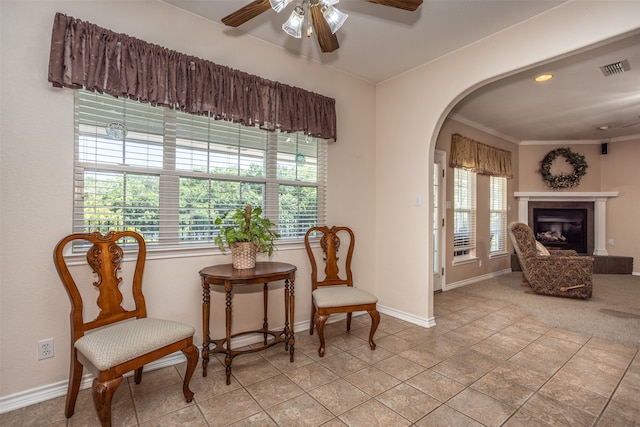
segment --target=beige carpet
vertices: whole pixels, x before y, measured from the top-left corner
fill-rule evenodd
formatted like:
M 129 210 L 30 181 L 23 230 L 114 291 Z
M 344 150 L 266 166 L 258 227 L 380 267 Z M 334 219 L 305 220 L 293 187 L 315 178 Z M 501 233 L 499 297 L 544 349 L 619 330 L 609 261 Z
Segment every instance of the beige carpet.
M 624 275 L 594 275 L 593 284 L 593 295 L 591 299 L 581 300 L 535 295 L 523 293 L 527 288 L 520 287 L 521 273 L 517 272 L 504 275 L 458 288 L 455 290 L 489 298 L 512 302 L 522 307 L 543 321 L 553 326 L 600 338 L 609 340 L 640 348 L 640 276 Z

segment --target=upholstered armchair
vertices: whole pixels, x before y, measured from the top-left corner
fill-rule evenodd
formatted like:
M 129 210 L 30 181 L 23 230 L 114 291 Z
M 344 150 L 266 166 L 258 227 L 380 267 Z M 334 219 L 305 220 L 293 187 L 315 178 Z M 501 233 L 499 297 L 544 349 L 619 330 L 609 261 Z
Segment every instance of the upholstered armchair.
M 528 225 L 520 222 L 512 222 L 507 229 L 512 242 L 523 273 L 523 282 L 530 287 L 532 292 L 537 294 L 568 297 L 573 298 L 590 298 L 592 294 L 592 281 L 594 258 L 589 256 L 581 256 L 572 250 L 555 250 L 547 251 L 535 238 L 532 230 Z

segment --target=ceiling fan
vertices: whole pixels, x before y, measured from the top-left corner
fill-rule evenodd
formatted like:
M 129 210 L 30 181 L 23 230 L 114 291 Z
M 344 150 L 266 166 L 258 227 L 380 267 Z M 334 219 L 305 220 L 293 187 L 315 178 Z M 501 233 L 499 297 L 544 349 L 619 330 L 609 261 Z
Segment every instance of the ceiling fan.
M 283 30 L 293 37 L 299 38 L 305 14 L 307 18 L 307 35 L 309 38 L 314 31 L 322 52 L 332 52 L 340 47 L 335 33 L 348 16 L 333 7 L 340 0 L 300 0 L 300 5 L 296 6 L 289 19 L 283 26 Z M 293 0 L 255 0 L 223 18 L 222 21 L 226 26 L 237 27 L 270 9 L 280 12 Z M 422 4 L 423 0 L 362 0 L 368 2 L 410 11 L 414 11 Z

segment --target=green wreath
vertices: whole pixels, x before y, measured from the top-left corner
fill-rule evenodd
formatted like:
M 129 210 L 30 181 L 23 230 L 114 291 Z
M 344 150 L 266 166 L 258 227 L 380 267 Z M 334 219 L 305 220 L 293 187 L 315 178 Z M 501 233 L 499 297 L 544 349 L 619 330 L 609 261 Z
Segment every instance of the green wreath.
M 562 188 L 570 188 L 575 187 L 579 184 L 581 177 L 585 175 L 588 166 L 584 156 L 573 152 L 568 147 L 562 147 L 551 151 L 542 159 L 539 171 L 543 179 L 550 187 L 555 189 Z M 573 173 L 569 174 L 561 174 L 553 175 L 550 170 L 553 162 L 558 156 L 562 156 L 573 168 Z

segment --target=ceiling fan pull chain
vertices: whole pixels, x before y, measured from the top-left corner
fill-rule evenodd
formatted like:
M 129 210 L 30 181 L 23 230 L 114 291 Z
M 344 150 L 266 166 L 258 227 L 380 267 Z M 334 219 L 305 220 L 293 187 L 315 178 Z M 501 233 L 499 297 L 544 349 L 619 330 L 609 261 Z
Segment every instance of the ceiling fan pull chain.
M 309 10 L 311 6 L 310 1 L 306 0 L 305 0 L 305 4 L 307 11 L 306 15 L 307 27 L 306 36 L 310 38 L 313 33 L 313 27 L 311 21 Z

